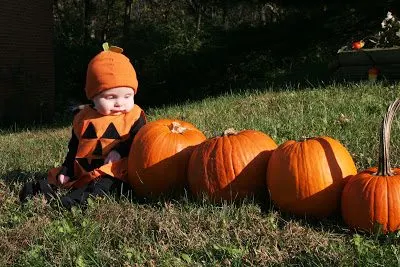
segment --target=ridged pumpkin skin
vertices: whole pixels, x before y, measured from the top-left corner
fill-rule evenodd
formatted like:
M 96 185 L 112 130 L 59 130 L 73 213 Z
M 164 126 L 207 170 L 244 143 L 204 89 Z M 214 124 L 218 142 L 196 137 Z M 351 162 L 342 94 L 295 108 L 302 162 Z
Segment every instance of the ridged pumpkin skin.
M 128 171 L 128 179 L 133 188 L 136 195 L 140 197 L 154 198 L 159 196 L 177 191 L 181 191 L 187 183 L 187 165 L 189 158 L 194 146 L 202 142 L 206 139 L 205 135 L 193 125 L 187 122 L 177 120 L 163 119 L 148 123 L 140 129 L 135 137 L 129 154 Z
M 292 213 L 296 215 L 307 215 L 319 218 L 328 216 L 338 210 L 340 201 L 341 194 L 345 181 L 345 177 L 356 174 L 357 171 L 352 157 L 343 145 L 334 139 L 329 137 L 318 137 L 299 142 L 291 140 L 286 142 L 278 147 L 273 153 L 268 164 L 267 175 L 267 185 L 270 192 L 270 197 L 277 207 L 283 211 Z
M 392 169 L 394 176 L 385 176 L 373 175 L 377 172 L 377 168 L 369 168 L 350 178 L 343 189 L 341 206 L 342 210 L 342 216 L 345 222 L 352 228 L 373 232 L 377 230 L 378 224 L 383 228 L 379 229 L 384 233 L 393 232 L 400 229 L 400 168 Z
M 268 160 L 272 151 L 277 147 L 276 143 L 267 135 L 261 132 L 253 130 L 245 130 L 235 134 L 216 137 L 207 140 L 195 148 L 190 158 L 188 169 L 188 178 L 190 191 L 199 198 L 202 198 L 204 194 L 208 196 L 211 201 L 218 202 L 223 200 L 230 201 L 241 200 L 246 197 L 256 196 L 257 197 L 265 192 L 266 188 L 265 179 L 264 179 Z
M 342 194 L 342 216 L 344 220 L 351 228 L 364 230 L 369 232 L 386 233 L 400 230 L 400 168 L 391 168 L 390 159 L 390 144 L 391 126 L 394 118 L 397 112 L 400 108 L 400 98 L 397 98 L 387 109 L 387 111 L 383 118 L 381 127 L 379 153 L 378 167 L 370 168 L 359 173 L 351 177 L 345 187 Z

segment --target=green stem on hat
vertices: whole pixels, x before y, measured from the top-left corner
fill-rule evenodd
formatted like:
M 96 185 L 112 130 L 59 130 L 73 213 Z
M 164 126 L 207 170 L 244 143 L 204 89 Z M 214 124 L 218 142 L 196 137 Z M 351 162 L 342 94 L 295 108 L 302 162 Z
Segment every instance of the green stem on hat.
M 103 50 L 105 51 L 109 51 L 109 46 L 108 42 L 106 42 L 102 44 Z
M 122 53 L 123 51 L 123 49 L 117 46 L 109 45 L 108 42 L 106 42 L 102 44 L 103 50 L 105 51 L 109 51 L 117 53 Z

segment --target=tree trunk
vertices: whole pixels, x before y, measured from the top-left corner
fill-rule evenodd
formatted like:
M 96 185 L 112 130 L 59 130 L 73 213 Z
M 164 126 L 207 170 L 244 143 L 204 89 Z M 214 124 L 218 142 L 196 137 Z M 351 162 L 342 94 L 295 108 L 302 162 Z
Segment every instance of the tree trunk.
M 202 12 L 202 8 L 201 3 L 198 7 L 197 14 L 197 24 L 196 28 L 197 32 L 199 32 L 201 28 L 201 24 Z
M 123 46 L 124 44 L 124 47 L 127 42 L 129 33 L 129 30 L 131 18 L 132 0 L 125 0 L 125 10 L 124 15 L 123 34 Z
M 228 16 L 230 7 L 230 3 L 229 2 L 231 1 L 224 1 L 223 10 L 223 27 L 225 31 L 228 30 L 229 26 L 229 21 Z
M 92 6 L 91 5 L 91 0 L 84 0 L 84 29 L 83 33 L 84 33 L 83 39 L 85 45 L 86 44 L 89 42 L 90 38 L 91 19 L 90 15 Z
M 267 22 L 266 14 L 267 6 L 266 4 L 261 4 L 260 12 L 261 22 L 263 26 L 265 26 Z
M 105 21 L 101 30 L 101 36 L 99 36 L 101 40 L 102 43 L 106 41 L 107 39 L 107 35 L 109 27 L 108 28 L 110 16 L 110 11 L 114 4 L 115 4 L 115 0 L 110 0 L 108 1 L 107 2 L 106 18 Z

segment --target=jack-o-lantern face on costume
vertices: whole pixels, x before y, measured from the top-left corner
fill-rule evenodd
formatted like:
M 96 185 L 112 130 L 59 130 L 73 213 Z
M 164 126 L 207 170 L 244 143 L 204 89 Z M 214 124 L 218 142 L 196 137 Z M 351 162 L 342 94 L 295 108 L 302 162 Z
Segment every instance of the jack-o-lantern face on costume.
M 104 159 L 108 154 L 119 142 L 124 141 L 129 137 L 129 132 L 132 126 L 132 122 L 136 121 L 139 118 L 142 111 L 137 105 L 134 105 L 129 112 L 115 116 L 111 115 L 107 116 L 102 115 L 92 108 L 88 106 L 83 110 L 77 114 L 74 120 L 74 132 L 79 141 L 78 149 L 76 155 L 76 159 L 81 166 L 88 171 L 94 167 L 100 166 L 104 164 Z
M 95 109 L 102 115 L 118 115 L 129 112 L 133 108 L 134 104 L 134 89 L 127 87 L 117 87 L 102 92 L 97 95 L 92 99 L 94 104 Z

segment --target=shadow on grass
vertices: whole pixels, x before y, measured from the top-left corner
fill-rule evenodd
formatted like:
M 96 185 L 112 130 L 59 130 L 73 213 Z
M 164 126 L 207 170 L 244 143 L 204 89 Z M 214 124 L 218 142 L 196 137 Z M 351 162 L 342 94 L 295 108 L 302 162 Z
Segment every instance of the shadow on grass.
M 270 91 L 274 92 L 287 91 L 300 91 L 330 86 L 336 86 L 340 87 L 355 83 L 367 82 L 367 73 L 364 80 L 346 80 L 336 75 L 337 67 L 329 67 L 329 61 L 321 62 L 309 64 L 298 64 L 297 68 L 289 69 L 273 70 L 261 75 L 258 77 L 248 77 L 237 75 L 238 77 L 231 81 L 212 81 L 203 85 L 189 85 L 180 90 L 178 85 L 155 85 L 143 83 L 142 85 L 143 91 L 136 96 L 135 100 L 143 109 L 178 105 L 182 103 L 200 101 L 206 98 L 222 96 L 226 94 L 237 94 L 246 91 Z M 384 85 L 392 85 L 399 81 L 378 80 Z M 159 94 L 157 96 L 153 95 L 155 91 Z M 230 77 L 235 75 L 226 75 Z
M 396 245 L 400 244 L 400 230 L 393 233 L 383 234 L 378 232 L 376 233 L 371 233 L 364 231 L 357 230 L 349 228 L 344 221 L 339 211 L 329 216 L 324 218 L 320 218 L 294 215 L 290 213 L 281 211 L 277 207 L 272 207 L 268 212 L 273 211 L 277 211 L 279 215 L 280 219 L 278 222 L 278 227 L 282 229 L 287 226 L 288 222 L 297 222 L 300 226 L 311 229 L 317 232 L 321 232 L 340 235 L 345 235 L 353 239 L 356 234 L 371 241 L 377 242 L 378 244 L 383 245 L 388 244 L 392 245 Z M 302 256 L 308 256 L 306 255 L 299 255 Z
M 214 98 L 222 96 L 226 94 L 239 94 L 245 91 L 250 92 L 255 91 L 259 92 L 268 91 L 274 92 L 289 91 L 300 91 L 310 89 L 321 88 L 331 86 L 344 87 L 361 81 L 356 81 L 334 80 L 330 78 L 321 79 L 303 71 L 296 73 L 291 73 L 277 74 L 268 80 L 262 79 L 249 82 L 232 85 L 215 86 L 211 84 L 206 87 L 198 88 L 188 88 L 187 92 L 181 93 L 176 92 L 169 93 L 170 91 L 166 88 L 148 88 L 148 90 L 156 92 L 162 90 L 169 92 L 163 97 L 150 99 L 152 96 L 144 96 L 138 95 L 135 101 L 145 112 L 149 109 L 166 108 L 172 106 L 186 104 L 196 102 L 208 98 Z M 15 133 L 30 130 L 53 129 L 71 126 L 73 118 L 72 112 L 64 109 L 62 110 L 58 109 L 50 121 L 37 121 L 21 122 L 11 121 L 7 122 L 3 121 L 0 122 L 0 134 L 3 132 L 11 132 Z M 381 81 L 382 86 L 388 86 L 397 84 L 397 81 Z M 79 104 L 88 104 L 83 102 Z
M 200 198 L 193 195 L 186 188 L 182 194 L 165 195 L 155 198 L 142 198 L 136 197 L 133 189 L 127 185 L 119 191 L 114 191 L 108 194 L 115 201 L 125 200 L 133 204 L 163 209 L 170 203 L 184 206 L 197 207 L 212 207 L 219 208 L 228 206 L 234 209 L 249 205 L 253 205 L 260 208 L 261 213 L 266 215 L 277 210 L 268 199 L 246 198 L 240 201 L 234 201 L 230 202 L 226 201 L 221 203 L 215 203 L 206 197 Z M 297 221 L 301 226 L 309 228 L 319 232 L 326 232 L 340 234 L 340 235 L 353 233 L 353 231 L 348 230 L 345 225 L 339 214 L 335 214 L 329 217 L 323 219 L 319 219 L 302 216 L 295 216 L 291 214 L 278 211 L 280 219 L 276 221 L 279 229 L 284 229 L 290 221 Z M 23 184 L 29 181 L 44 179 L 48 174 L 44 172 L 28 172 L 21 170 L 14 170 L 0 176 L 0 182 L 4 183 L 8 188 L 12 192 L 18 193 L 21 189 Z M 381 237 L 382 242 L 386 242 L 388 237 Z M 84 210 L 85 206 L 80 207 Z
M 299 252 L 292 255 L 290 259 L 282 263 L 282 266 L 344 266 L 345 263 L 347 266 L 351 266 L 354 264 L 352 256 L 352 250 L 348 251 L 348 256 L 344 258 L 340 257 L 338 259 L 337 254 L 333 253 L 328 250 L 324 253 L 319 253 L 314 251 L 308 250 L 303 250 Z
M 55 129 L 60 128 L 67 127 L 72 125 L 73 115 L 72 110 L 71 112 L 67 111 L 57 111 L 51 120 L 47 121 L 29 121 L 25 122 L 9 121 L 0 121 L 0 134 L 3 132 L 10 132 L 15 133 L 22 132 L 28 130 L 34 130 Z
M 218 208 L 228 206 L 235 208 L 239 208 L 248 205 L 258 206 L 264 215 L 274 211 L 278 211 L 280 218 L 278 221 L 278 227 L 282 229 L 291 221 L 296 221 L 302 226 L 311 228 L 320 232 L 327 232 L 341 234 L 348 234 L 353 232 L 348 230 L 339 213 L 326 218 L 320 219 L 303 216 L 296 216 L 289 213 L 285 213 L 280 211 L 275 208 L 268 198 L 246 198 L 240 201 L 225 201 L 221 203 L 215 203 L 205 196 L 199 198 L 191 194 L 187 188 L 179 194 L 163 195 L 156 198 L 145 198 L 136 196 L 134 190 L 128 184 L 119 191 L 110 193 L 109 196 L 117 201 L 122 199 L 139 205 L 163 208 L 169 203 L 175 203 L 183 205 L 194 205 L 200 207 L 214 207 Z M 0 176 L 0 181 L 4 183 L 10 190 L 18 193 L 21 189 L 23 184 L 27 182 L 46 178 L 48 173 L 42 172 L 27 172 L 23 170 L 13 170 Z
M 309 228 L 319 232 L 325 232 L 339 234 L 348 234 L 352 232 L 347 226 L 343 220 L 340 213 L 340 209 L 328 216 L 319 217 L 304 215 L 296 215 L 290 212 L 282 211 L 271 202 L 270 204 L 265 206 L 263 210 L 264 213 L 268 213 L 272 211 L 278 212 L 280 219 L 278 222 L 278 228 L 282 229 L 291 221 L 298 222 L 301 226 Z
M 47 173 L 43 172 L 28 172 L 21 170 L 12 170 L 0 176 L 0 180 L 6 184 L 11 190 L 15 190 L 19 191 L 21 186 L 25 183 L 29 181 L 33 181 L 46 178 L 47 177 Z
M 326 232 L 338 234 L 348 234 L 352 231 L 348 229 L 341 216 L 339 212 L 333 214 L 329 216 L 324 218 L 320 218 L 305 216 L 299 216 L 291 214 L 292 213 L 283 212 L 273 207 L 274 210 L 278 211 L 280 216 L 282 220 L 279 226 L 281 228 L 285 226 L 287 222 L 292 221 L 296 221 L 302 226 L 310 228 L 319 232 Z
M 197 207 L 211 207 L 220 208 L 228 206 L 234 208 L 238 208 L 242 207 L 246 205 L 254 205 L 259 207 L 262 213 L 266 213 L 270 211 L 270 202 L 260 198 L 245 198 L 239 201 L 235 200 L 231 201 L 224 201 L 216 202 L 211 199 L 205 195 L 199 197 L 191 193 L 189 189 L 185 186 L 184 190 L 179 191 L 179 193 L 176 192 L 172 194 L 171 193 L 167 194 L 160 195 L 156 197 L 144 197 L 135 195 L 134 188 L 130 191 L 128 195 L 124 195 L 123 197 L 130 202 L 133 203 L 145 206 L 149 206 L 162 208 L 169 203 L 174 203 L 183 205 L 193 205 Z

